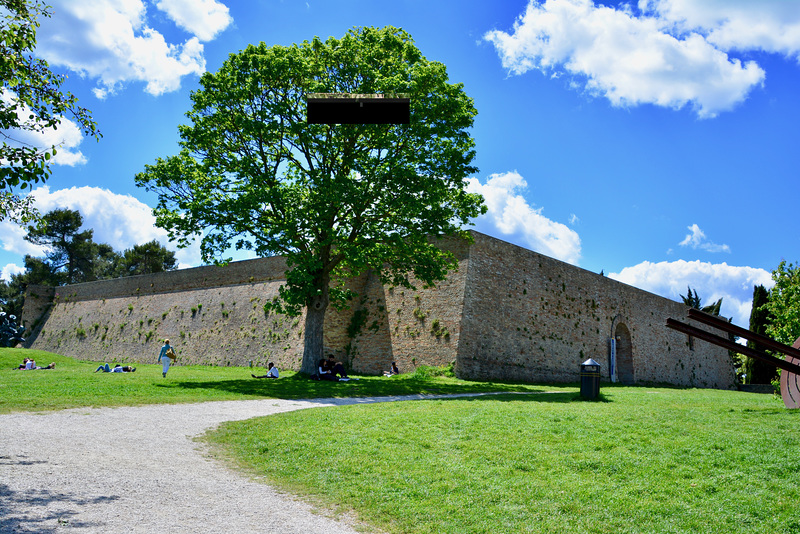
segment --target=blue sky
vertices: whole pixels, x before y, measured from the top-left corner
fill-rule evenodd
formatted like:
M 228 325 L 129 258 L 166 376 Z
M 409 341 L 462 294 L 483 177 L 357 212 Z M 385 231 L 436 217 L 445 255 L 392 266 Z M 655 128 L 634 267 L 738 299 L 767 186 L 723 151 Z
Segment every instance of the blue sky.
M 69 77 L 66 85 L 93 114 L 104 137 L 99 142 L 82 138 L 66 123 L 56 132 L 28 142 L 63 142 L 50 181 L 33 192 L 40 211 L 64 207 L 81 210 L 96 239 L 119 250 L 156 238 L 174 250 L 149 213 L 156 198 L 135 186 L 133 176 L 154 160 L 177 152 L 178 130 L 202 71 L 216 71 L 228 55 L 256 42 L 287 45 L 320 36 L 342 36 L 350 27 L 394 25 L 410 32 L 425 57 L 446 64 L 451 82 L 461 82 L 479 110 L 474 127 L 478 171 L 469 186 L 484 195 L 490 211 L 474 223 L 477 230 L 673 299 L 693 287 L 707 304 L 723 296 L 722 313 L 746 327 L 754 284 L 771 285 L 770 272 L 782 260 L 798 262 L 799 221 L 793 208 L 798 197 L 800 97 L 800 3 L 781 0 L 651 0 L 598 3 L 590 0 L 504 1 L 452 0 L 375 2 L 367 0 L 51 0 L 54 16 L 41 25 L 37 53 Z M 24 253 L 41 254 L 16 227 L 0 222 L 0 269 L 4 278 L 21 269 Z M 182 266 L 200 264 L 197 246 L 177 252 Z

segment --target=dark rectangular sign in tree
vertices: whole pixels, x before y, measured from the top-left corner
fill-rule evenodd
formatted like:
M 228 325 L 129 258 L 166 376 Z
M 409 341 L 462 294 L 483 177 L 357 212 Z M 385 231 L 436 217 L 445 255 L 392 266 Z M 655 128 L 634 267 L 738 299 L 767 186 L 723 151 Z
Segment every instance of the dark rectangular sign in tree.
M 312 124 L 410 124 L 410 99 L 405 95 L 330 93 L 312 93 L 307 96 L 307 123 Z

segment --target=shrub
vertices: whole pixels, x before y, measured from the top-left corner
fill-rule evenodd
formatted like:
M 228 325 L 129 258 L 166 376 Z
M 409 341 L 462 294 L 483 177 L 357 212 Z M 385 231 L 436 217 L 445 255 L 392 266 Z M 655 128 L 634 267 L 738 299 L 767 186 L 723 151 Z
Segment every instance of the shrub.
M 422 365 L 416 368 L 415 372 L 412 374 L 413 378 L 424 379 L 432 378 L 441 376 L 444 377 L 455 377 L 454 370 L 454 361 L 449 364 L 436 367 Z

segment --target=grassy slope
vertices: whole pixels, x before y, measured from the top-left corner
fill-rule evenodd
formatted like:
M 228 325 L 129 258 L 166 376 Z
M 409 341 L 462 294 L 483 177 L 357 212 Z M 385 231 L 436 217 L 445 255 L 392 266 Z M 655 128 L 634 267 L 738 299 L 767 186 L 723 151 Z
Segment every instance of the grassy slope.
M 236 367 L 172 366 L 166 379 L 161 377 L 161 365 L 137 365 L 136 373 L 93 373 L 99 363 L 82 361 L 49 353 L 24 349 L 0 349 L 0 412 L 50 410 L 86 406 L 117 406 L 168 403 L 176 403 L 264 398 L 312 398 L 399 395 L 418 393 L 457 393 L 491 391 L 533 391 L 545 389 L 540 386 L 494 383 L 467 382 L 445 377 L 424 378 L 407 375 L 389 378 L 379 377 L 362 377 L 358 380 L 341 383 L 313 381 L 298 376 L 291 372 L 282 372 L 280 380 L 255 380 L 250 377 L 251 371 L 263 375 L 265 370 Z M 11 369 L 32 355 L 41 367 L 56 361 L 56 370 L 20 371 Z
M 97 363 L 19 349 L 0 349 L 0 413 L 86 406 L 110 406 L 273 397 L 288 398 L 491 391 L 520 391 L 534 394 L 355 406 L 296 412 L 224 425 L 208 437 L 218 453 L 272 483 L 323 503 L 335 503 L 379 528 L 395 532 L 465 533 L 496 532 L 763 532 L 800 533 L 800 411 L 788 411 L 772 396 L 710 390 L 602 387 L 603 402 L 577 402 L 576 389 L 507 384 L 469 383 L 441 377 L 367 377 L 347 383 L 314 382 L 285 373 L 279 381 L 251 380 L 250 369 L 176 366 L 164 380 L 157 365 L 140 366 L 134 374 L 94 374 Z M 56 361 L 56 371 L 14 371 L 10 369 L 32 354 L 40 365 Z
M 771 396 L 724 391 L 641 388 L 603 388 L 604 402 L 577 402 L 575 393 L 566 393 L 393 403 L 297 412 L 224 425 L 207 438 L 222 448 L 219 453 L 270 482 L 324 503 L 337 503 L 378 527 L 392 532 L 433 533 L 557 532 L 561 533 L 720 532 L 800 533 L 800 413 L 787 411 Z

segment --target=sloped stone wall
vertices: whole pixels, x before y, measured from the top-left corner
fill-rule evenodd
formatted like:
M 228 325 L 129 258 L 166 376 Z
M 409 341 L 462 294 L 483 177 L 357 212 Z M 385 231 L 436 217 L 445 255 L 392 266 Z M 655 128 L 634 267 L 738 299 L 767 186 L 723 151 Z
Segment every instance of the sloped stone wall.
M 542 382 L 579 380 L 580 364 L 590 357 L 602 365 L 601 374 L 609 380 L 609 339 L 620 324 L 625 325 L 631 336 L 634 382 L 660 382 L 686 386 L 728 388 L 734 384 L 734 370 L 726 351 L 707 343 L 696 342 L 691 349 L 686 336 L 665 327 L 667 317 L 682 318 L 686 316 L 686 306 L 559 261 L 478 233 L 471 249 L 458 359 L 459 376 Z
M 356 373 L 379 374 L 395 360 L 402 371 L 410 371 L 419 365 L 442 365 L 455 362 L 457 376 L 468 379 L 573 382 L 579 380 L 580 364 L 591 357 L 601 364 L 604 380 L 609 378 L 609 338 L 622 335 L 629 344 L 631 382 L 658 382 L 686 386 L 726 388 L 734 386 L 733 367 L 726 351 L 704 342 L 689 343 L 688 337 L 665 327 L 667 317 L 685 318 L 686 306 L 473 231 L 474 244 L 448 238 L 438 243 L 455 254 L 460 268 L 434 287 L 385 287 L 372 272 L 347 282 L 359 296 L 346 310 L 328 309 L 325 325 L 325 351 L 344 361 Z M 283 369 L 299 369 L 302 357 L 304 317 L 290 318 L 264 312 L 263 305 L 277 294 L 287 268 L 283 257 L 235 262 L 223 267 L 205 267 L 55 288 L 30 287 L 22 322 L 33 331 L 28 346 L 83 359 L 103 361 L 154 362 L 163 339 L 169 338 L 178 350 L 180 362 L 223 365 L 264 365 L 270 360 Z
M 354 367 L 375 374 L 388 370 L 392 361 L 396 362 L 401 371 L 413 371 L 417 365 L 442 366 L 456 361 L 461 330 L 466 274 L 469 262 L 470 245 L 462 240 L 446 239 L 438 241 L 438 246 L 453 253 L 458 262 L 458 269 L 450 273 L 446 280 L 437 283 L 435 287 L 428 287 L 412 277 L 413 289 L 401 287 L 384 287 L 376 276 L 372 275 L 367 281 L 357 314 L 363 314 L 363 324 L 352 341 L 351 356 Z
M 264 312 L 264 304 L 277 295 L 278 287 L 284 282 L 285 262 L 283 258 L 267 258 L 232 263 L 225 266 L 211 266 L 74 285 L 50 289 L 53 298 L 50 306 L 45 306 L 37 295 L 48 295 L 47 288 L 29 288 L 24 321 L 36 326 L 27 346 L 77 358 L 100 361 L 155 362 L 164 339 L 170 339 L 182 363 L 225 365 L 265 365 L 270 360 L 283 369 L 299 368 L 302 355 L 304 316 L 293 318 Z M 344 355 L 343 332 L 352 312 L 331 312 L 326 319 L 326 347 L 338 356 Z M 47 311 L 39 320 L 34 315 L 41 310 Z M 362 282 L 363 276 L 351 283 Z M 29 313 L 28 296 L 32 303 Z

